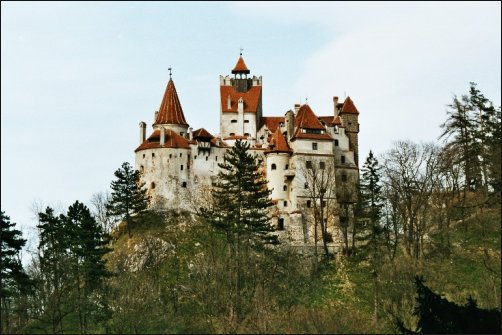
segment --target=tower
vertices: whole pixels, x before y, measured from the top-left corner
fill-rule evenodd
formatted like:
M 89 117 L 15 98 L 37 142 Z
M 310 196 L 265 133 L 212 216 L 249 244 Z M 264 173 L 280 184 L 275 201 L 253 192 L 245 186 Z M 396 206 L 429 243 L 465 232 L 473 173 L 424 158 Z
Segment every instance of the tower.
M 155 121 L 152 128 L 161 130 L 163 128 L 170 130 L 181 136 L 185 136 L 189 126 L 185 119 L 183 112 L 176 90 L 173 80 L 171 77 L 168 83 L 160 106 L 159 111 L 155 113 Z
M 348 96 L 343 103 L 339 112 L 339 116 L 342 118 L 344 127 L 345 127 L 345 132 L 349 138 L 349 149 L 354 151 L 354 160 L 357 167 L 358 165 L 358 141 L 359 125 L 358 121 L 359 111 L 358 111 L 350 97 Z M 335 112 L 337 109 L 337 102 L 335 102 Z

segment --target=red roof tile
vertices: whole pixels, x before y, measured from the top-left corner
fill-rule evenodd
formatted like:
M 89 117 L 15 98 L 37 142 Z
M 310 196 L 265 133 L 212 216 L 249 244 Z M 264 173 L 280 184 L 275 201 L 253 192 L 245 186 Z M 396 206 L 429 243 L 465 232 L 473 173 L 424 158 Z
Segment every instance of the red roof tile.
M 317 118 L 322 122 L 323 122 L 327 125 L 332 125 L 333 123 L 333 116 L 321 116 Z
M 310 105 L 304 104 L 305 105 L 301 106 L 295 118 L 295 126 L 297 127 L 309 129 L 325 129 L 309 106 Z
M 285 118 L 283 117 L 262 117 L 261 121 L 262 125 L 266 125 L 266 126 L 271 132 L 275 132 L 281 122 L 283 123 L 285 122 Z
M 172 79 L 170 79 L 167 85 L 162 102 L 161 103 L 154 125 L 157 124 L 173 124 L 188 125 L 185 119 L 179 99 Z
M 233 86 L 220 86 L 220 93 L 222 112 L 237 112 L 239 98 L 242 97 L 244 104 L 244 112 L 256 112 L 258 107 L 259 102 L 261 98 L 261 86 L 256 86 L 252 87 L 246 92 L 237 92 Z M 230 96 L 231 104 L 229 109 L 228 107 L 228 97 Z
M 342 113 L 355 114 L 359 114 L 359 113 L 353 102 L 350 98 L 351 97 L 347 97 L 344 102 L 340 112 Z
M 201 128 L 194 131 L 193 132 L 193 138 L 210 139 L 214 138 L 215 137 L 208 132 L 208 131 L 203 128 Z
M 324 140 L 333 140 L 333 138 L 327 133 L 319 134 L 305 133 L 301 132 L 301 128 L 297 128 L 293 137 L 291 140 L 300 139 L 305 139 Z
M 165 141 L 164 147 L 160 145 L 160 130 L 156 129 L 149 138 L 140 145 L 134 152 L 146 149 L 163 148 L 180 148 L 189 149 L 189 143 L 186 139 L 179 135 L 175 132 L 166 128 Z
M 232 69 L 232 74 L 242 73 L 249 74 L 250 72 L 250 71 L 247 67 L 242 56 L 243 55 L 241 55 L 238 60 L 233 70 Z
M 279 127 L 277 127 L 276 130 L 272 136 L 269 146 L 268 150 L 265 152 L 282 152 L 291 153 L 292 151 L 289 146 L 284 136 L 281 132 Z

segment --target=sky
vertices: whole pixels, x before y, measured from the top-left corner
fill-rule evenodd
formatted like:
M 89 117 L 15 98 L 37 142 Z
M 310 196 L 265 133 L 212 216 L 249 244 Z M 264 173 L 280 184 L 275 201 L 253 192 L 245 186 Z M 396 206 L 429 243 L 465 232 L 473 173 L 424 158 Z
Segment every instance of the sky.
M 499 107 L 501 98 L 501 2 L 495 2 L 195 2 L 2 2 L 1 9 L 1 207 L 30 239 L 35 233 L 36 220 L 32 210 L 34 204 L 50 205 L 63 211 L 76 200 L 89 204 L 92 194 L 108 190 L 115 172 L 125 160 L 134 164 L 134 150 L 139 144 L 139 121 L 145 121 L 150 132 L 155 110 L 159 108 L 172 65 L 174 82 L 188 123 L 195 129 L 203 127 L 216 135 L 219 131 L 219 75 L 229 75 L 243 47 L 243 56 L 252 75 L 263 75 L 263 108 L 265 116 L 281 116 L 296 103 L 308 103 L 317 115 L 333 115 L 333 96 L 351 97 L 360 112 L 360 160 L 364 160 L 370 149 L 380 156 L 398 140 L 437 142 L 447 106 L 454 96 L 468 93 L 469 82 L 476 82 L 482 92 Z

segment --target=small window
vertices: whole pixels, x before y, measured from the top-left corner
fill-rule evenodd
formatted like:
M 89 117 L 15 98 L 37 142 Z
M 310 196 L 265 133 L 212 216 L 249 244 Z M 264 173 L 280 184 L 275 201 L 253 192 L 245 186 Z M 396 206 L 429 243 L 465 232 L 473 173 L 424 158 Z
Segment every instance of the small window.
M 284 185 L 283 187 L 283 191 L 287 191 L 287 185 Z
M 251 135 L 249 133 L 245 133 L 244 136 L 249 137 Z
M 143 154 L 143 158 L 145 158 L 145 154 Z
M 219 160 L 218 159 L 218 156 L 215 156 L 215 161 Z
M 271 170 L 276 170 L 276 164 L 272 164 L 271 166 Z
M 185 188 L 187 187 L 187 182 L 182 182 L 182 187 Z
M 306 205 L 307 208 L 311 208 L 312 207 L 312 203 L 311 200 L 307 200 Z
M 322 207 L 325 208 L 327 204 L 327 201 L 322 201 Z
M 287 207 L 288 203 L 287 201 L 283 201 L 283 206 L 286 207 Z
M 208 161 L 208 156 L 206 156 L 205 160 Z
M 341 158 L 341 162 L 343 165 L 346 161 L 345 156 L 342 155 Z
M 169 154 L 169 158 L 172 158 L 172 154 Z
M 251 121 L 247 120 L 244 120 L 244 123 L 249 123 Z
M 197 159 L 197 155 L 195 155 L 194 158 L 194 160 Z
M 342 174 L 341 178 L 342 180 L 342 182 L 346 182 L 347 180 L 347 175 L 346 174 Z
M 289 165 L 287 163 L 285 166 L 285 170 L 288 170 L 289 169 Z
M 179 157 L 182 157 L 182 153 L 180 153 Z
M 151 185 L 151 189 L 155 189 L 155 185 L 156 186 L 154 182 L 152 182 Z
M 304 186 L 305 189 L 308 189 L 308 183 L 305 183 Z
M 337 146 L 339 146 L 339 140 L 335 139 L 334 141 L 334 145 Z
M 321 161 L 320 164 L 320 169 L 325 169 L 325 162 Z
M 278 223 L 278 228 L 276 229 L 280 230 L 284 230 L 284 218 L 279 218 Z
M 152 158 L 154 158 L 155 157 L 155 153 L 152 152 Z
M 182 172 L 183 168 L 183 165 L 180 165 L 180 169 Z
M 312 169 L 312 161 L 306 161 L 306 168 L 311 169 Z
M 231 133 L 228 135 L 233 136 L 235 135 L 235 133 Z
M 143 173 L 144 173 L 144 167 L 142 164 L 140 167 L 140 172 Z
M 232 123 L 237 123 L 237 120 L 236 119 L 232 119 L 231 122 Z
M 318 148 L 317 143 L 312 143 L 312 150 L 317 150 Z

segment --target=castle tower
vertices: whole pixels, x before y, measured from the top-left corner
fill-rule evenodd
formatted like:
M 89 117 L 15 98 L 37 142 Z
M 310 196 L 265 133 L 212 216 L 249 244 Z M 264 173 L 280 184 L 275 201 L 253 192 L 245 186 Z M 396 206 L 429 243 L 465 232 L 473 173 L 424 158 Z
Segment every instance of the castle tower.
M 292 151 L 290 148 L 279 127 L 277 127 L 276 131 L 271 135 L 271 139 L 269 141 L 269 148 L 265 151 L 267 171 L 268 187 L 272 191 L 271 200 L 288 201 L 291 187 L 289 179 L 285 178 L 285 174 L 289 169 L 289 161 Z
M 221 137 L 230 143 L 237 139 L 245 139 L 252 145 L 256 143 L 256 135 L 258 126 L 262 116 L 262 78 L 254 76 L 251 78 L 247 78 L 250 72 L 245 63 L 241 54 L 233 70 L 231 71 L 234 77 L 226 76 L 220 76 L 220 97 L 221 101 L 220 122 L 220 129 Z
M 345 127 L 345 132 L 349 138 L 349 149 L 354 151 L 354 161 L 357 167 L 358 165 L 358 141 L 359 125 L 358 121 L 359 111 L 358 111 L 350 97 L 347 97 L 344 102 L 340 110 L 338 115 L 342 118 L 344 127 Z M 337 101 L 335 101 L 335 114 L 337 110 Z
M 160 106 L 159 111 L 155 113 L 155 121 L 153 125 L 154 130 L 164 128 L 172 131 L 181 136 L 185 137 L 189 126 L 185 119 L 183 112 L 176 90 L 173 80 L 170 78 L 168 83 Z

